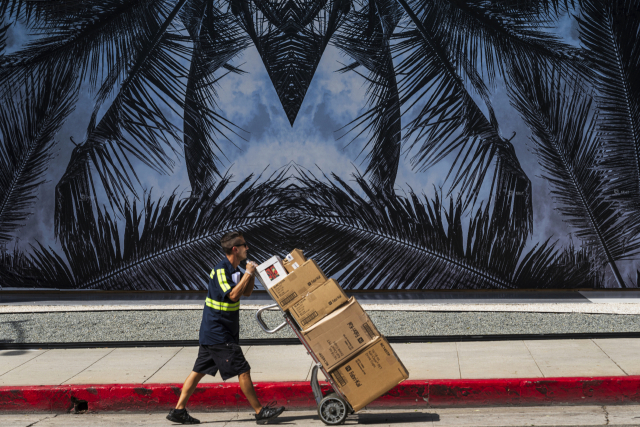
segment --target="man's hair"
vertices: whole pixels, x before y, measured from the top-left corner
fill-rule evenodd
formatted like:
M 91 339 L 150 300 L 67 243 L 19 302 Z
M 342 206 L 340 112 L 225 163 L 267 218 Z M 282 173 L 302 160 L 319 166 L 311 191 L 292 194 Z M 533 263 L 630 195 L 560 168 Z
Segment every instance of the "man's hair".
M 236 232 L 231 232 L 227 233 L 221 237 L 221 245 L 226 255 L 232 254 L 232 250 L 233 246 L 237 246 L 237 245 L 242 243 L 243 237 L 243 233 L 238 231 L 234 231 Z

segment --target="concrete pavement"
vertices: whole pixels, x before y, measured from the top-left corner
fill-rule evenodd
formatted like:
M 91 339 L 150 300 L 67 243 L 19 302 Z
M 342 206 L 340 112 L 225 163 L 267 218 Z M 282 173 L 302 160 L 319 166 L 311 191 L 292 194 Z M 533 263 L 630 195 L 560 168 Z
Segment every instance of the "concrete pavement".
M 636 362 L 640 347 L 640 339 L 587 339 L 575 340 L 469 342 L 392 344 L 395 350 L 408 369 L 411 378 L 370 404 L 369 409 L 405 408 L 422 410 L 426 408 L 553 405 L 603 405 L 640 404 L 640 365 Z M 163 411 L 175 405 L 183 381 L 191 371 L 198 347 L 144 347 L 140 348 L 114 348 L 34 350 L 29 351 L 11 350 L 0 352 L 0 414 L 8 412 L 70 412 L 80 400 L 95 412 L 123 411 L 144 412 Z M 313 362 L 301 345 L 283 346 L 245 346 L 243 350 L 252 368 L 252 375 L 259 398 L 266 402 L 275 400 L 294 410 L 315 408 L 309 381 Z M 190 407 L 197 411 L 241 410 L 248 406 L 235 378 L 223 383 L 219 377 L 207 376 L 190 401 Z M 325 394 L 330 391 L 328 384 L 322 386 Z
M 640 339 L 590 339 L 586 340 L 554 340 L 393 344 L 394 349 L 409 371 L 411 380 L 434 379 L 473 379 L 625 376 L 640 375 L 640 364 L 637 357 L 640 352 Z M 0 386 L 92 384 L 134 384 L 182 383 L 191 370 L 197 354 L 197 347 L 148 347 L 144 348 L 120 348 L 29 350 L 0 350 Z M 282 346 L 247 346 L 242 348 L 252 368 L 252 377 L 255 382 L 309 381 L 312 361 L 301 345 Z M 209 383 L 221 382 L 220 378 L 207 376 L 202 382 Z
M 640 406 L 581 406 L 575 407 L 464 408 L 443 408 L 424 410 L 364 410 L 348 417 L 345 425 L 354 425 L 359 424 L 394 427 L 402 425 L 448 427 L 553 426 L 640 426 Z M 0 415 L 0 424 L 4 427 L 85 427 L 89 425 L 96 427 L 132 426 L 163 427 L 174 425 L 165 419 L 165 413 L 143 414 L 89 414 L 80 415 L 68 414 L 30 414 Z M 211 412 L 205 413 L 191 412 L 206 425 L 218 425 L 228 427 L 243 427 L 254 424 L 253 416 L 247 410 L 237 412 Z M 278 419 L 277 425 L 320 427 L 325 425 L 318 419 L 316 411 L 286 411 Z

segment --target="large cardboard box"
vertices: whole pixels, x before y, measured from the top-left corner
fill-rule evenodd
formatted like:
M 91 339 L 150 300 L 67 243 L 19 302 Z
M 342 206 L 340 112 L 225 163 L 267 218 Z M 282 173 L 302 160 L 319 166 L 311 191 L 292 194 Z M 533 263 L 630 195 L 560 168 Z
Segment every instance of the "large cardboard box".
M 338 309 L 307 330 L 302 332 L 307 342 L 327 371 L 331 370 L 350 358 L 377 338 L 380 334 L 373 323 L 357 301 L 352 296 L 346 305 Z
M 282 263 L 281 257 L 274 256 L 269 259 L 261 264 L 257 267 L 257 271 L 260 276 L 262 282 L 267 289 L 269 289 L 284 279 L 288 274 Z
M 302 250 L 298 249 L 294 249 L 283 261 L 283 264 L 287 272 L 290 273 L 292 272 L 307 261 L 304 255 Z
M 330 279 L 312 291 L 291 307 L 290 313 L 297 322 L 304 331 L 347 302 L 348 298 L 339 284 L 334 279 Z
M 355 411 L 358 411 L 409 377 L 409 373 L 384 337 L 380 337 L 370 345 L 330 374 L 333 380 Z
M 277 284 L 267 289 L 271 295 L 284 311 L 288 310 L 303 297 L 316 288 L 328 280 L 322 271 L 313 260 L 308 260 L 293 272 L 289 274 Z

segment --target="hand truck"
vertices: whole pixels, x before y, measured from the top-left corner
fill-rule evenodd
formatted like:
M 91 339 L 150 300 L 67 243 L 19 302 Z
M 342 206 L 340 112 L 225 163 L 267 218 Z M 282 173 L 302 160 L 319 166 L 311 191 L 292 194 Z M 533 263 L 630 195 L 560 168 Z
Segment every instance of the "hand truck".
M 288 324 L 291 328 L 298 339 L 303 344 L 315 363 L 312 370 L 310 383 L 317 406 L 317 411 L 320 418 L 326 425 L 339 425 L 345 422 L 348 415 L 354 413 L 354 411 L 334 382 L 306 341 L 293 318 L 287 313 L 281 311 L 284 317 L 284 322 L 273 329 L 269 329 L 261 316 L 264 311 L 274 308 L 279 307 L 277 303 L 260 308 L 256 313 L 256 320 L 264 332 L 268 334 L 272 334 L 277 332 Z M 329 385 L 333 388 L 333 392 L 323 396 L 321 388 L 318 382 L 318 370 L 320 370 L 325 376 Z

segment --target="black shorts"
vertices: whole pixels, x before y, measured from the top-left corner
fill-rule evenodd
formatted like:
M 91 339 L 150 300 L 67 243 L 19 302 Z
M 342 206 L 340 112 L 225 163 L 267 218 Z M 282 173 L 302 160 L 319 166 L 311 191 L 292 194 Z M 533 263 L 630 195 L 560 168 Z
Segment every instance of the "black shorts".
M 219 370 L 222 379 L 225 380 L 246 372 L 250 371 L 250 366 L 246 360 L 239 345 L 234 343 L 226 343 L 228 344 L 210 345 L 200 345 L 197 359 L 194 366 L 193 371 L 202 374 L 206 374 L 214 376 Z

